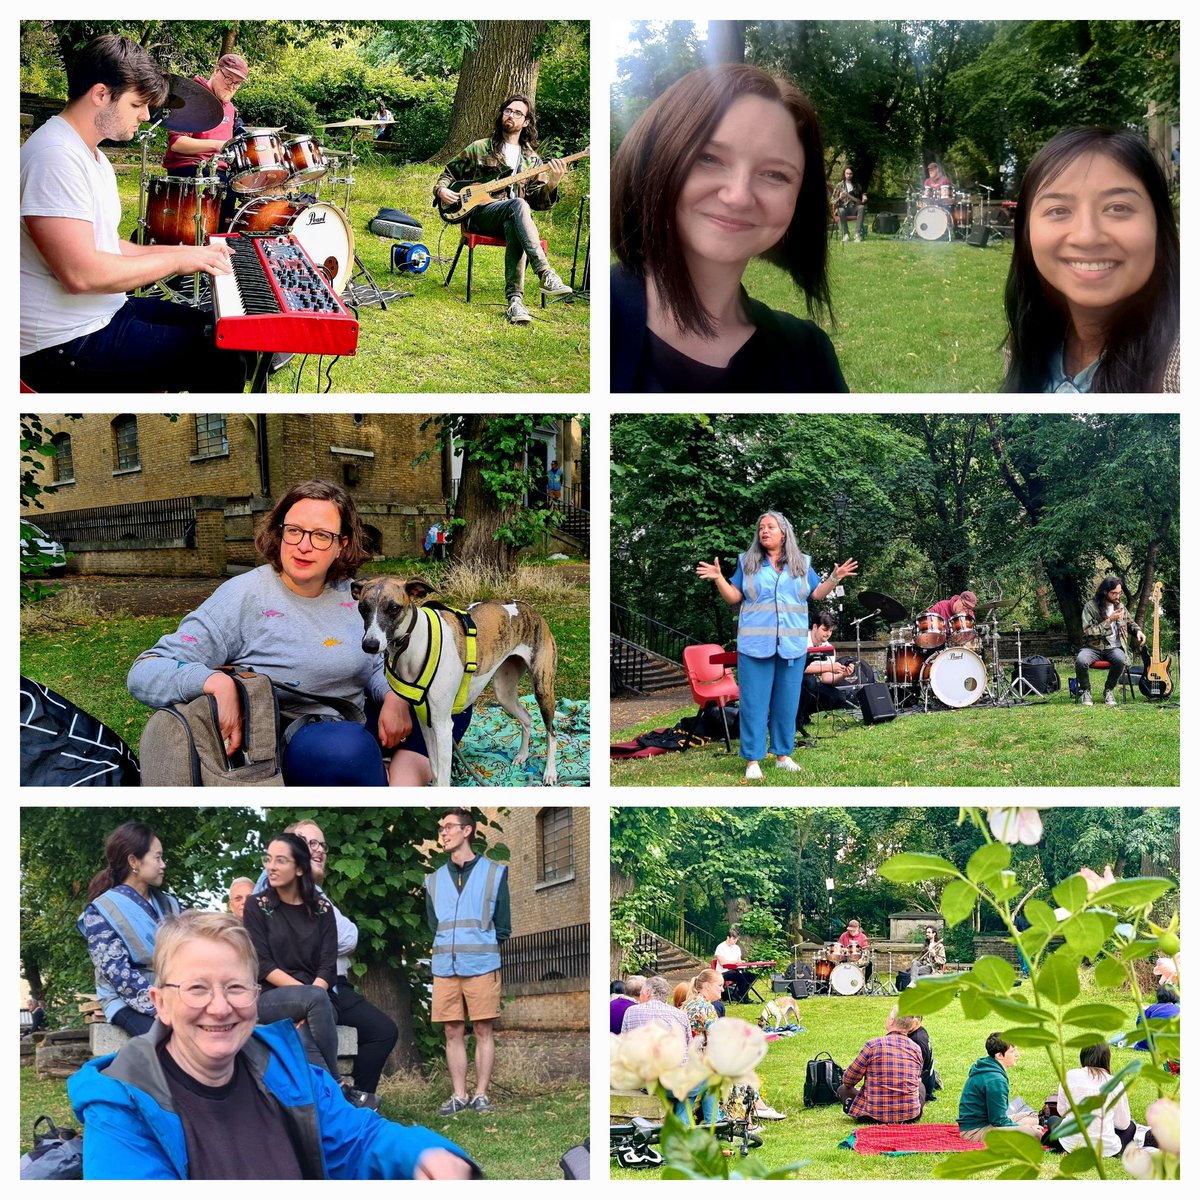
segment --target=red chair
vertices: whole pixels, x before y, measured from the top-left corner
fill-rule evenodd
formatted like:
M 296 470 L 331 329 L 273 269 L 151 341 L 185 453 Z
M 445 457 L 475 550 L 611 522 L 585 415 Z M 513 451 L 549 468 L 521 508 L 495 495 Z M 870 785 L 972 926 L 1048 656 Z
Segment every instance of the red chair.
M 454 274 L 464 246 L 468 252 L 466 302 L 470 303 L 472 295 L 473 258 L 476 247 L 492 246 L 504 249 L 508 246 L 505 239 L 469 232 L 464 226 L 460 226 L 460 242 L 444 286 L 449 286 Z M 545 239 L 541 239 L 539 244 L 544 255 L 547 251 L 547 243 Z M 545 309 L 546 299 L 544 294 L 541 298 L 541 306 Z
M 1127 662 L 1118 681 L 1118 685 L 1120 689 L 1121 701 L 1124 702 L 1127 698 L 1126 691 L 1127 687 L 1131 696 L 1133 691 L 1133 685 L 1132 680 Z M 1111 662 L 1105 659 L 1099 659 L 1090 665 L 1089 670 L 1099 670 L 1107 672 L 1111 666 Z
M 738 686 L 727 660 L 728 655 L 718 644 L 707 644 L 685 647 L 683 654 L 683 664 L 687 673 L 689 686 L 694 700 L 699 705 L 701 714 L 711 704 L 715 703 L 721 711 L 727 751 L 732 752 L 732 748 L 725 708 L 728 701 L 736 701 L 739 696 Z

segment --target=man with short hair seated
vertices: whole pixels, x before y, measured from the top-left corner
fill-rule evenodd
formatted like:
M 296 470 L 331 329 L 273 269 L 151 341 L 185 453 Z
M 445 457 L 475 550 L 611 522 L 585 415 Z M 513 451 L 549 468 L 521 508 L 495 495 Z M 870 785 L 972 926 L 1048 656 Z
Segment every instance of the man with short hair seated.
M 899 1015 L 894 1007 L 887 1019 L 885 1036 L 870 1039 L 845 1071 L 838 1094 L 844 1103 L 844 1111 L 854 1119 L 884 1124 L 915 1122 L 920 1118 L 926 1097 L 921 1080 L 923 1060 L 921 1048 L 908 1036 L 919 1023 L 919 1017 Z

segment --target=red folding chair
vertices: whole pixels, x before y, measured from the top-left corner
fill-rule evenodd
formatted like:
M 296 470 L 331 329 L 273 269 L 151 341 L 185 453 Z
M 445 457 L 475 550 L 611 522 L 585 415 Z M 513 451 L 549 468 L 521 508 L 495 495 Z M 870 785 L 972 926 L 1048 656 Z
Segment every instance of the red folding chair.
M 452 280 L 464 247 L 468 250 L 467 269 L 466 302 L 471 303 L 473 278 L 473 263 L 476 247 L 498 247 L 505 250 L 507 245 L 504 238 L 468 232 L 464 226 L 460 226 L 461 235 L 458 247 L 444 286 L 449 287 Z M 544 255 L 547 251 L 547 243 L 545 239 L 540 239 L 540 246 Z M 546 308 L 546 297 L 541 295 L 541 307 Z
M 683 654 L 683 661 L 692 695 L 702 714 L 710 704 L 716 704 L 721 712 L 727 751 L 733 752 L 725 709 L 727 702 L 738 700 L 739 690 L 728 660 L 736 661 L 736 655 L 731 656 L 716 643 L 685 647 Z

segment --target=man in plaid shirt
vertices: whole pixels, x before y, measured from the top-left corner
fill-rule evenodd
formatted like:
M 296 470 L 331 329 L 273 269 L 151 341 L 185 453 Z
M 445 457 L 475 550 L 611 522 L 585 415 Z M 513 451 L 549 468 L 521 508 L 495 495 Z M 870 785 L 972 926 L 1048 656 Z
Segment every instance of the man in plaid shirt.
M 569 296 L 573 290 L 552 270 L 541 248 L 539 235 L 531 215 L 531 209 L 548 210 L 558 201 L 557 188 L 566 171 L 566 165 L 556 158 L 547 163 L 543 176 L 512 186 L 495 201 L 475 208 L 465 220 L 465 228 L 474 233 L 505 239 L 505 285 L 508 302 L 507 319 L 512 324 L 527 324 L 533 319 L 523 303 L 525 265 L 527 258 L 540 280 L 540 292 L 549 297 Z M 434 186 L 435 199 L 452 206 L 458 202 L 452 184 L 499 179 L 544 164 L 535 151 L 537 136 L 533 103 L 523 95 L 512 95 L 500 105 L 492 137 L 474 141 L 447 165 Z
M 899 1015 L 894 1007 L 887 1020 L 885 1035 L 868 1041 L 845 1072 L 838 1094 L 844 1102 L 844 1109 L 852 1118 L 882 1123 L 911 1123 L 919 1119 L 926 1099 L 925 1090 L 921 1082 L 922 1054 L 920 1047 L 907 1036 L 919 1023 L 919 1018 Z M 861 1080 L 863 1087 L 855 1090 Z

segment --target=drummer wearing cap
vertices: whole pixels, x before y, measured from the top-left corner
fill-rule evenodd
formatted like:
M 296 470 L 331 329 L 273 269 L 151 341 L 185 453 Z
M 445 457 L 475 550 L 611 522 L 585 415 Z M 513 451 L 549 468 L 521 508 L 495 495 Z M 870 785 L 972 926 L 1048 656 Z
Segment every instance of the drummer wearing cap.
M 938 614 L 947 622 L 953 616 L 965 613 L 973 617 L 978 601 L 976 594 L 968 589 L 958 594 L 942 600 L 930 606 L 926 611 Z
M 211 129 L 190 134 L 168 132 L 168 147 L 162 164 L 167 174 L 174 177 L 194 177 L 209 165 L 214 156 L 233 138 L 245 133 L 245 127 L 232 101 L 234 96 L 248 77 L 247 63 L 239 54 L 231 53 L 221 56 L 209 78 L 194 76 L 196 82 L 205 86 L 222 105 L 222 120 Z M 229 188 L 226 174 L 221 171 L 221 178 L 226 184 L 222 203 L 221 224 L 224 229 L 232 218 L 237 197 Z
M 923 184 L 925 197 L 948 208 L 952 188 L 951 181 L 943 172 L 938 162 L 932 160 L 927 167 L 928 174 Z
M 847 924 L 846 930 L 842 933 L 833 949 L 834 957 L 842 959 L 859 960 L 869 946 L 869 941 L 866 935 L 862 932 L 858 919 L 851 919 Z

